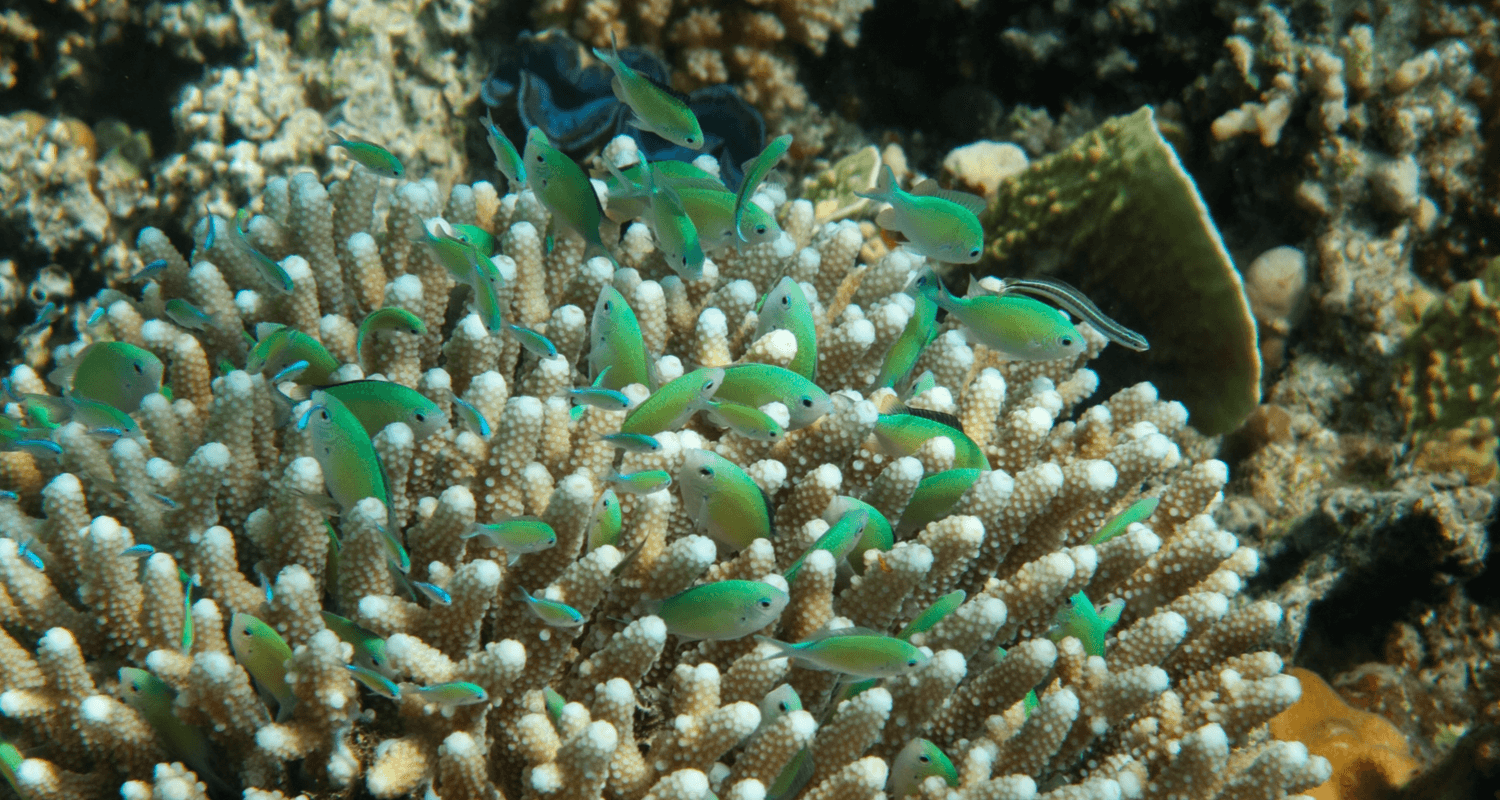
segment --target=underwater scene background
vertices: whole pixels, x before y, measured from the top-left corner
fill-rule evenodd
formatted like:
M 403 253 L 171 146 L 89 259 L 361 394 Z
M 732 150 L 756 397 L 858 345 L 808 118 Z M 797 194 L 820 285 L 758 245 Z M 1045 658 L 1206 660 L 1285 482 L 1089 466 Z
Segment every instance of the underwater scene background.
M 1429 0 L 536 0 L 13 0 L 0 9 L 0 348 L 0 797 L 736 800 L 1116 800 L 1120 798 L 1460 798 L 1500 796 L 1500 579 L 1489 560 L 1500 481 L 1500 3 Z

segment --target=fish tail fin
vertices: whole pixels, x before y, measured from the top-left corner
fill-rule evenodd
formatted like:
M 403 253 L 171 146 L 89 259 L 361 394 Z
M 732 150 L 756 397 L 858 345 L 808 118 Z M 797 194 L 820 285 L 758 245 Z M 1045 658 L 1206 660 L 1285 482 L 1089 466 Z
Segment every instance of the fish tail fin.
M 602 257 L 609 261 L 613 268 L 616 270 L 620 269 L 620 265 L 614 256 L 603 243 L 601 239 L 587 244 L 584 256 L 585 261 L 594 257 Z
M 278 698 L 278 708 L 276 722 L 282 723 L 288 720 L 291 716 L 297 704 L 296 698 L 289 690 L 285 699 Z
M 866 192 L 855 192 L 857 196 L 881 202 L 890 202 L 899 189 L 895 181 L 894 173 L 888 164 L 883 164 L 879 172 L 876 185 L 872 191 Z
M 777 648 L 778 651 L 762 660 L 770 660 L 778 658 L 788 658 L 794 655 L 797 649 L 795 645 L 790 644 L 764 636 L 757 635 L 754 638 L 757 642 L 767 644 Z

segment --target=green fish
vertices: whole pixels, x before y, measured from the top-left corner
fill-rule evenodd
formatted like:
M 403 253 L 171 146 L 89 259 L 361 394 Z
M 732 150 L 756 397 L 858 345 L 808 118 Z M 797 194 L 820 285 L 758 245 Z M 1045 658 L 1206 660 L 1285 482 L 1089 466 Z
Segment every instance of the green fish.
M 659 452 L 662 448 L 661 443 L 653 436 L 641 434 L 617 433 L 601 435 L 599 438 L 614 447 L 630 452 L 638 453 Z
M 869 523 L 870 515 L 862 509 L 854 508 L 846 512 L 787 570 L 784 576 L 789 584 L 794 581 L 802 565 L 809 554 L 820 550 L 828 552 L 833 556 L 835 562 L 845 558 L 851 552 L 862 537 Z
M 235 659 L 266 693 L 274 697 L 278 705 L 277 721 L 282 722 L 289 718 L 297 700 L 291 686 L 286 679 L 286 664 L 292 657 L 292 650 L 276 630 L 251 614 L 240 612 L 231 617 L 230 643 Z
M 545 686 L 543 690 L 544 706 L 548 715 L 552 720 L 556 724 L 561 718 L 563 710 L 566 704 L 566 700 L 558 693 L 549 686 Z
M 744 210 L 743 225 L 747 238 L 743 241 L 736 235 L 734 219 L 735 195 L 722 188 L 715 178 L 712 182 L 665 179 L 657 172 L 659 181 L 676 192 L 684 210 L 692 220 L 702 247 L 705 251 L 714 251 L 729 245 L 739 250 L 774 240 L 780 235 L 781 230 L 774 217 L 758 205 L 752 203 Z M 660 165 L 652 165 L 654 171 Z
M 798 694 L 794 688 L 788 684 L 783 683 L 767 693 L 759 705 L 761 716 L 760 730 L 767 727 L 786 715 L 794 711 L 803 710 L 803 705 Z
M 800 285 L 790 277 L 783 277 L 763 299 L 758 309 L 758 322 L 755 337 L 758 339 L 773 330 L 784 329 L 792 333 L 797 343 L 797 351 L 788 368 L 810 381 L 816 381 L 817 363 L 817 348 L 816 329 L 810 305 Z
M 339 363 L 318 340 L 299 330 L 284 326 L 266 327 L 257 331 L 263 334 L 249 354 L 246 366 L 246 372 L 275 376 L 279 374 L 298 361 L 307 361 L 308 367 L 298 377 L 300 382 L 315 385 L 327 383 L 332 372 L 338 368 Z
M 144 443 L 145 438 L 138 424 L 129 415 L 112 405 L 84 398 L 74 396 L 65 401 L 71 408 L 71 417 L 92 432 L 106 429 L 118 432 L 118 436 L 131 438 Z
M 705 256 L 696 225 L 683 206 L 683 202 L 676 190 L 664 185 L 651 188 L 651 205 L 650 220 L 658 245 L 668 264 L 686 281 L 696 281 L 702 279 Z
M 320 387 L 322 392 L 339 400 L 358 420 L 368 435 L 373 437 L 392 423 L 401 422 L 409 427 L 416 441 L 421 441 L 446 426 L 448 420 L 436 404 L 415 389 L 389 381 L 363 380 Z
M 1047 634 L 1052 641 L 1059 641 L 1068 636 L 1076 637 L 1083 644 L 1084 650 L 1090 656 L 1104 656 L 1105 639 L 1108 631 L 1119 619 L 1125 605 L 1124 599 L 1118 599 L 1097 608 L 1082 591 L 1069 598 L 1067 607 L 1059 611 L 1054 626 Z
M 921 353 L 939 332 L 936 318 L 938 307 L 935 301 L 923 294 L 916 294 L 915 299 L 915 308 L 898 338 L 887 353 L 874 384 L 875 388 L 894 387 L 909 375 Z
M 708 400 L 705 405 L 708 418 L 716 425 L 727 428 L 744 437 L 755 441 L 774 442 L 783 438 L 785 431 L 775 419 L 765 412 L 755 407 L 716 400 Z
M 592 315 L 590 329 L 590 347 L 588 358 L 591 379 L 598 383 L 598 387 L 618 390 L 630 384 L 652 385 L 642 334 L 635 314 L 621 293 L 609 284 L 601 289 Z
M 942 596 L 898 632 L 897 638 L 909 641 L 914 634 L 929 630 L 945 617 L 961 606 L 968 595 L 964 590 L 956 590 Z
M 122 667 L 119 671 L 119 690 L 123 701 L 137 711 L 156 732 L 166 751 L 172 756 L 180 760 L 216 789 L 230 787 L 212 770 L 213 754 L 209 747 L 208 740 L 198 729 L 183 722 L 173 711 L 177 692 L 152 673 L 134 667 Z
M 1109 340 L 1134 351 L 1145 351 L 1149 349 L 1149 343 L 1144 336 L 1125 327 L 1106 315 L 1085 295 L 1074 287 L 1060 281 L 1038 278 L 1009 278 L 1001 280 L 1001 295 L 1013 292 L 1020 292 L 1043 298 L 1087 322 Z
M 183 609 L 184 618 L 182 635 L 180 641 L 180 650 L 186 652 L 190 650 L 194 639 L 194 634 L 191 610 L 193 604 L 192 589 L 198 586 L 198 580 L 178 566 L 178 575 L 183 587 L 184 604 Z
M 827 392 L 804 376 L 786 368 L 767 364 L 745 363 L 726 367 L 723 381 L 713 399 L 758 408 L 777 401 L 787 407 L 789 415 L 788 430 L 806 427 L 832 410 L 832 402 Z
M 609 475 L 606 481 L 623 492 L 638 495 L 644 495 L 667 489 L 672 484 L 672 476 L 664 470 L 644 470 L 626 474 L 615 471 Z
M 595 47 L 592 52 L 615 73 L 611 85 L 616 98 L 629 107 L 635 115 L 629 124 L 641 130 L 653 132 L 676 145 L 693 150 L 700 150 L 704 143 L 704 135 L 696 117 L 679 94 L 655 82 L 645 75 L 633 69 L 620 58 L 611 32 L 612 52 L 606 53 Z
M 183 328 L 198 331 L 204 331 L 211 327 L 213 323 L 212 318 L 199 308 L 181 298 L 172 298 L 166 302 L 164 309 L 165 316 L 172 322 Z
M 505 282 L 497 267 L 475 244 L 446 234 L 436 235 L 427 229 L 423 238 L 416 241 L 428 248 L 456 282 L 468 286 L 473 296 L 474 307 L 489 332 L 497 332 L 503 329 L 505 324 L 500 301 L 500 291 L 504 288 Z
M 964 494 L 978 479 L 983 470 L 970 468 L 956 468 L 925 476 L 920 482 L 916 490 L 908 502 L 896 527 L 902 533 L 922 529 L 928 524 L 946 516 Z
M 49 329 L 53 324 L 64 315 L 64 311 L 56 302 L 48 301 L 39 309 L 35 320 L 20 330 L 21 336 L 29 336 L 37 334 Z
M 7 741 L 0 739 L 0 773 L 11 786 L 17 797 L 25 797 L 21 793 L 18 783 L 16 773 L 25 758 L 15 746 Z
M 512 143 L 497 127 L 488 112 L 481 120 L 486 130 L 486 140 L 494 155 L 496 168 L 507 177 L 509 191 L 514 193 L 525 187 L 527 179 L 524 160 Z
M 890 797 L 894 800 L 919 793 L 922 782 L 928 777 L 941 776 L 949 787 L 958 787 L 958 774 L 950 759 L 933 743 L 925 739 L 914 738 L 902 749 L 892 764 L 887 785 Z
M 900 233 L 906 238 L 906 247 L 934 261 L 957 264 L 966 264 L 978 261 L 983 252 L 984 232 L 977 215 L 985 209 L 985 199 L 974 195 L 940 189 L 933 181 L 925 181 L 911 193 L 905 192 L 897 185 L 891 168 L 887 164 L 881 168 L 876 188 L 868 193 L 855 192 L 858 196 L 891 205 L 878 214 L 877 223 L 881 228 Z
M 392 677 L 394 673 L 390 666 L 386 651 L 386 642 L 384 638 L 350 620 L 327 611 L 321 612 L 325 626 L 353 648 L 353 664 L 373 670 L 388 677 Z
M 237 211 L 232 229 L 234 234 L 233 239 L 239 248 L 250 257 L 257 270 L 265 281 L 280 294 L 290 293 L 294 287 L 292 280 L 281 265 L 255 248 L 246 235 L 244 228 L 249 223 L 250 215 L 247 209 L 242 208 Z
M 358 664 L 345 664 L 345 668 L 351 673 L 351 677 L 375 693 L 392 700 L 399 700 L 401 692 L 400 687 L 393 680 L 373 669 Z
M 726 580 L 696 586 L 662 600 L 647 603 L 648 612 L 662 618 L 668 632 L 687 640 L 733 640 L 742 638 L 774 622 L 789 602 L 789 594 L 776 587 L 762 581 Z
M 480 256 L 487 259 L 495 253 L 495 240 L 492 234 L 477 225 L 457 223 L 449 225 L 453 231 L 453 236 L 461 242 L 471 245 L 476 253 Z
M 412 690 L 414 694 L 422 698 L 426 703 L 442 707 L 447 711 L 457 707 L 489 702 L 488 693 L 481 687 L 472 683 L 460 681 L 451 681 Z
M 363 361 L 363 348 L 371 335 L 387 331 L 397 331 L 417 336 L 426 335 L 427 328 L 420 318 L 405 309 L 396 307 L 385 307 L 368 314 L 360 324 L 356 344 L 357 359 Z
M 758 156 L 744 163 L 744 176 L 736 196 L 733 221 L 735 231 L 741 241 L 750 241 L 745 232 L 744 219 L 747 208 L 751 205 L 750 199 L 765 178 L 788 151 L 793 140 L 792 134 L 783 134 L 770 142 Z
M 69 387 L 69 397 L 87 399 L 107 404 L 127 414 L 138 411 L 142 398 L 161 391 L 164 367 L 160 359 L 145 349 L 123 342 L 96 342 L 85 347 L 71 364 L 53 372 L 49 377 L 57 384 Z
M 506 328 L 528 352 L 540 358 L 551 358 L 557 355 L 556 347 L 547 337 L 531 329 L 512 324 L 505 324 Z
M 798 796 L 811 780 L 815 771 L 815 765 L 811 750 L 805 747 L 798 751 L 766 791 L 765 796 L 766 800 L 790 800 Z
M 707 402 L 713 398 L 723 379 L 725 370 L 721 368 L 701 368 L 677 378 L 660 387 L 635 408 L 628 413 L 620 427 L 620 432 L 652 435 L 665 431 L 678 429 L 697 411 L 707 407 Z
M 863 533 L 847 556 L 848 561 L 856 573 L 864 573 L 863 554 L 872 549 L 883 552 L 891 550 L 894 544 L 893 530 L 890 521 L 872 506 L 860 500 L 847 496 L 836 496 L 823 514 L 823 519 L 831 526 L 838 522 L 846 513 L 853 511 L 862 511 L 869 517 Z
M 989 462 L 977 444 L 964 433 L 958 419 L 948 414 L 922 409 L 905 409 L 897 413 L 880 414 L 873 431 L 883 453 L 897 458 L 911 455 L 930 439 L 946 436 L 953 444 L 955 453 L 954 468 L 989 470 Z
M 1017 295 L 986 295 L 969 298 L 957 298 L 950 293 L 931 269 L 927 268 L 914 280 L 913 288 L 935 302 L 969 330 L 978 342 L 1014 360 L 1042 361 L 1076 357 L 1084 351 L 1084 338 L 1059 310 L 1031 298 Z
M 524 156 L 528 169 L 530 187 L 539 201 L 551 212 L 554 223 L 559 222 L 578 233 L 587 243 L 586 256 L 602 256 L 614 263 L 614 259 L 605 246 L 600 236 L 599 228 L 603 220 L 603 212 L 597 195 L 588 177 L 573 159 L 551 146 L 545 133 L 539 128 L 532 127 L 528 133 Z
M 351 158 L 368 170 L 383 177 L 398 179 L 404 177 L 404 167 L 399 159 L 383 147 L 363 140 L 346 138 L 330 131 L 335 146 L 344 148 Z
M 884 678 L 896 676 L 927 663 L 929 659 L 924 652 L 901 639 L 871 633 L 858 628 L 849 633 L 834 632 L 803 642 L 791 644 L 760 636 L 756 640 L 770 644 L 780 651 L 766 659 L 788 658 L 802 667 L 839 673 L 859 678 Z
M 487 420 L 479 409 L 461 398 L 454 397 L 453 401 L 460 420 L 467 430 L 483 439 L 488 439 L 491 434 L 491 428 Z
M 545 551 L 555 546 L 557 542 L 556 532 L 551 526 L 534 517 L 521 517 L 496 523 L 475 523 L 460 537 L 465 539 L 478 538 L 483 545 L 504 548 L 512 564 L 521 555 Z
M 314 456 L 321 466 L 327 488 L 336 503 L 346 512 L 361 500 L 372 497 L 382 502 L 390 512 L 385 474 L 377 453 L 360 420 L 338 399 L 322 390 L 315 390 L 311 396 L 311 405 L 298 423 L 298 430 L 308 430 Z M 396 535 L 396 526 L 389 520 L 383 531 L 390 560 L 404 575 L 410 568 L 409 556 Z
M 569 390 L 569 396 L 576 401 L 585 405 L 606 410 L 625 410 L 630 404 L 630 399 L 621 392 L 614 390 L 589 387 Z
M 618 497 L 612 489 L 605 489 L 596 503 L 587 530 L 587 550 L 591 551 L 605 545 L 618 545 L 622 527 L 622 512 Z
M 536 598 L 522 588 L 515 595 L 518 600 L 522 600 L 538 618 L 542 620 L 547 626 L 565 628 L 582 626 L 587 620 L 578 610 L 564 603 L 545 599 Z
M 1160 501 L 1160 497 L 1145 497 L 1138 500 L 1130 506 L 1106 522 L 1086 543 L 1093 545 L 1099 545 L 1124 533 L 1130 524 L 1141 522 L 1150 517 L 1156 509 Z
M 735 463 L 708 450 L 691 449 L 685 452 L 682 466 L 679 472 L 679 484 L 685 510 L 700 530 L 727 548 L 739 551 L 758 538 L 772 539 L 774 535 L 773 522 L 774 517 L 769 499 L 761 488 Z

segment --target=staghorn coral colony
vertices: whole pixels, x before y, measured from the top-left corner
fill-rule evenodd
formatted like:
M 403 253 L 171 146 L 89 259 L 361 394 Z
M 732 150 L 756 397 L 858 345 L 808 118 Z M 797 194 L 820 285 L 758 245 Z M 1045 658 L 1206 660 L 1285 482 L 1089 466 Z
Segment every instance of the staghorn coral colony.
M 0 727 L 11 744 L 6 773 L 24 798 L 407 795 L 464 798 L 854 799 L 885 793 L 958 798 L 1278 797 L 1323 783 L 1330 765 L 1301 744 L 1270 739 L 1264 722 L 1298 700 L 1300 687 L 1264 643 L 1282 622 L 1282 608 L 1241 594 L 1259 559 L 1210 517 L 1229 475 L 1178 405 L 1143 382 L 1100 400 L 1090 362 L 1108 341 L 1084 323 L 1074 355 L 1047 361 L 1008 360 L 950 317 L 916 360 L 914 392 L 873 387 L 917 305 L 904 291 L 929 265 L 904 247 L 862 264 L 867 239 L 855 221 L 815 224 L 812 204 L 767 185 L 754 200 L 782 229 L 766 242 L 710 249 L 700 273 L 680 274 L 620 183 L 592 182 L 617 220 L 604 222 L 608 254 L 593 251 L 532 188 L 437 182 L 342 164 L 329 184 L 310 171 L 268 180 L 252 217 L 199 219 L 188 253 L 151 227 L 135 243 L 147 281 L 139 299 L 108 291 L 90 303 L 79 341 L 60 348 L 50 376 L 22 364 L 9 373 L 11 449 L 0 454 L 0 481 L 16 495 L 0 505 Z M 726 368 L 750 364 L 809 370 L 808 413 L 783 391 L 743 422 L 710 403 Z M 670 600 L 686 590 L 734 581 L 769 587 L 774 615 L 696 628 Z M 390 423 L 329 429 L 318 417 L 344 406 L 319 386 L 366 379 L 407 387 L 416 400 Z M 438 244 L 461 239 L 486 257 L 461 284 Z M 695 474 L 709 464 L 746 476 L 738 506 Z M 834 545 L 835 534 L 879 517 L 895 536 Z M 642 419 L 694 375 L 707 381 L 690 403 Z M 633 145 L 618 139 L 603 156 L 614 169 L 629 169 Z M 631 347 L 648 353 L 644 380 L 623 380 Z M 118 412 L 95 421 L 76 398 L 100 397 Z M 522 541 L 501 532 L 517 520 L 552 537 Z M 874 645 L 901 653 L 896 663 L 870 663 Z M 802 298 L 790 317 L 767 295 Z M 99 384 L 98 353 L 117 354 Z M 860 644 L 850 661 L 823 651 Z

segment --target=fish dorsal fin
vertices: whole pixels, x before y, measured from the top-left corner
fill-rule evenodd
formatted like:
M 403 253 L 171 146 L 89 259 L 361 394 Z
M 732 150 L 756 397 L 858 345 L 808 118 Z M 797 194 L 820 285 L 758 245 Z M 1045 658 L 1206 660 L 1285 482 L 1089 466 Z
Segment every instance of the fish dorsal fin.
M 948 413 L 919 408 L 908 407 L 902 413 L 936 422 L 959 432 L 963 432 L 962 424 L 956 416 Z
M 874 636 L 879 637 L 887 635 L 871 628 L 857 626 L 844 628 L 832 629 L 826 629 L 814 632 L 803 639 L 799 644 L 847 636 Z
M 957 204 L 977 215 L 983 212 L 986 207 L 986 201 L 980 196 L 965 192 L 943 189 L 933 179 L 926 179 L 912 189 L 914 195 L 940 198 Z

